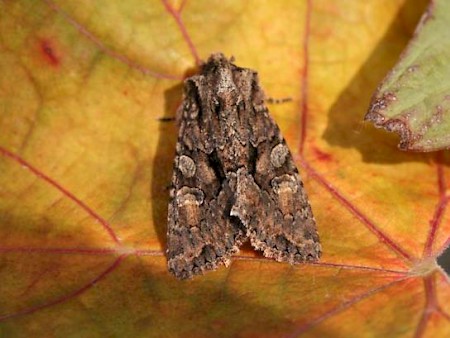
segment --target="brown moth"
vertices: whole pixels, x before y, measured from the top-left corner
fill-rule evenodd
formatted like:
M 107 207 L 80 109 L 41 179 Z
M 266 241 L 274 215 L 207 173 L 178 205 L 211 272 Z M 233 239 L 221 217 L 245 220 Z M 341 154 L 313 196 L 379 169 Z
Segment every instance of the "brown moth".
M 183 103 L 179 111 L 179 133 L 173 175 L 168 214 L 168 235 L 167 244 L 168 270 L 182 280 L 215 268 L 220 264 L 229 265 L 231 255 L 239 251 L 241 244 L 248 239 L 254 248 L 263 252 L 264 256 L 280 261 L 294 263 L 319 260 L 321 248 L 314 218 L 300 177 L 292 156 L 278 127 L 271 117 L 264 103 L 264 94 L 259 85 L 257 73 L 250 69 L 238 67 L 218 52 L 210 56 L 207 62 L 202 65 L 200 74 L 188 78 L 185 82 Z

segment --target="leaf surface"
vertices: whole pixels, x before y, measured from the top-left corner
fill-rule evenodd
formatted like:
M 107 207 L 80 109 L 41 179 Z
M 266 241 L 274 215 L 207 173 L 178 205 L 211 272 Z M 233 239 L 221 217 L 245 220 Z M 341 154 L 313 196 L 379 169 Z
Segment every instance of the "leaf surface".
M 342 2 L 326 1 L 153 1 L 0 1 L 0 280 L 0 336 L 11 337 L 108 337 L 208 337 L 352 336 L 431 337 L 450 335 L 450 294 L 448 278 L 436 264 L 436 257 L 450 244 L 448 206 L 449 157 L 444 152 L 433 155 L 400 153 L 392 146 L 396 141 L 361 125 L 359 121 L 373 90 L 406 45 L 425 7 L 425 1 L 381 0 Z M 258 70 L 263 87 L 270 98 L 292 97 L 292 102 L 269 106 L 296 158 L 317 220 L 324 253 L 320 263 L 292 266 L 268 260 L 245 247 L 231 265 L 188 281 L 177 281 L 167 272 L 164 254 L 168 195 L 177 133 L 175 123 L 160 120 L 174 116 L 181 99 L 182 79 L 196 71 L 198 63 L 217 50 L 236 57 L 236 64 Z
M 427 10 L 422 17 L 415 34 L 397 63 L 380 85 L 373 97 L 370 107 L 365 119 L 373 122 L 376 127 L 400 134 L 399 148 L 404 150 L 425 151 L 434 151 L 450 148 L 450 81 L 450 65 L 448 61 L 450 57 L 450 32 L 447 25 L 450 20 L 450 2 L 443 0 L 431 1 Z

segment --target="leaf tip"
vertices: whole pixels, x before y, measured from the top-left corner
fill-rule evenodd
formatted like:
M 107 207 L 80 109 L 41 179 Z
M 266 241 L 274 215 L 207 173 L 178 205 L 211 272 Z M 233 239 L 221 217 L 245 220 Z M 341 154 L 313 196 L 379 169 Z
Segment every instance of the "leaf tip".
M 414 141 L 411 136 L 411 131 L 407 121 L 401 118 L 391 119 L 387 119 L 384 113 L 397 99 L 397 96 L 392 92 L 386 92 L 381 95 L 375 95 L 363 120 L 372 122 L 376 128 L 382 128 L 390 132 L 395 132 L 400 136 L 399 149 L 404 150 L 410 150 L 413 142 Z
M 370 104 L 369 109 L 365 117 L 365 121 L 372 121 L 379 124 L 384 122 L 384 117 L 381 112 L 385 111 L 393 102 L 397 101 L 397 96 L 392 92 L 386 92 L 381 95 L 377 92 L 372 99 Z

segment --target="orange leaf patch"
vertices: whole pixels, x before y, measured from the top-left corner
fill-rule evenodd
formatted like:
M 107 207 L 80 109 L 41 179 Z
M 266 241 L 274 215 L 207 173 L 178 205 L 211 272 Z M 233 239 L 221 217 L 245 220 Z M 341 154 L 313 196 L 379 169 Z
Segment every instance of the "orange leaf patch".
M 388 137 L 381 131 L 360 123 L 375 87 L 392 66 L 409 39 L 427 2 L 402 0 L 338 1 L 141 1 L 1 1 L 0 5 L 0 281 L 0 336 L 13 337 L 83 336 L 87 337 L 226 336 L 256 337 L 337 336 L 450 337 L 450 281 L 435 260 L 450 243 L 450 222 L 448 214 L 449 154 L 412 154 L 397 151 L 395 137 Z M 293 101 L 269 107 L 296 157 L 320 231 L 324 255 L 319 263 L 293 266 L 268 260 L 245 248 L 230 266 L 189 281 L 178 281 L 167 272 L 164 254 L 168 195 L 177 132 L 175 123 L 160 120 L 174 116 L 181 99 L 181 81 L 195 70 L 200 61 L 216 51 L 235 56 L 239 65 L 258 70 L 266 95 L 276 98 L 291 97 Z

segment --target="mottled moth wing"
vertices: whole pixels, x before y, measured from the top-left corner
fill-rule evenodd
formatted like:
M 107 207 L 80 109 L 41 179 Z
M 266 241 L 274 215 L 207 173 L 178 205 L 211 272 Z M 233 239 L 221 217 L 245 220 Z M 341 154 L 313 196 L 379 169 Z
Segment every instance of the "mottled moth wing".
M 281 261 L 297 262 L 318 260 L 320 253 L 320 246 L 314 218 L 301 180 L 291 155 L 279 130 L 264 104 L 264 94 L 259 85 L 257 73 L 249 69 L 237 67 L 220 53 L 212 55 L 202 68 L 201 73 L 186 80 L 183 104 L 180 110 L 180 124 L 168 217 L 168 240 L 167 249 L 169 270 L 178 278 L 187 278 L 216 267 L 219 263 L 228 264 L 231 256 L 248 237 L 255 249 L 262 250 L 265 256 Z
M 219 263 L 229 265 L 231 254 L 235 253 L 246 237 L 246 230 L 238 218 L 230 216 L 231 208 L 234 203 L 237 177 L 226 171 L 223 165 L 223 141 L 220 134 L 221 119 L 218 112 L 217 76 L 216 71 L 210 61 L 203 66 L 201 74 L 185 80 L 183 107 L 178 111 L 180 124 L 172 184 L 168 215 L 168 237 L 167 250 L 169 271 L 179 278 L 183 279 L 216 268 Z
M 247 229 L 253 247 L 264 252 L 264 256 L 280 261 L 287 261 L 291 263 L 297 263 L 307 261 L 316 261 L 320 257 L 321 251 L 317 229 L 310 205 L 300 177 L 292 156 L 278 127 L 271 117 L 261 97 L 257 79 L 255 73 L 253 101 L 254 122 L 251 129 L 251 141 L 256 150 L 255 169 L 254 173 L 248 173 L 242 170 L 238 171 L 238 188 L 237 199 L 232 209 L 232 215 L 239 217 Z

